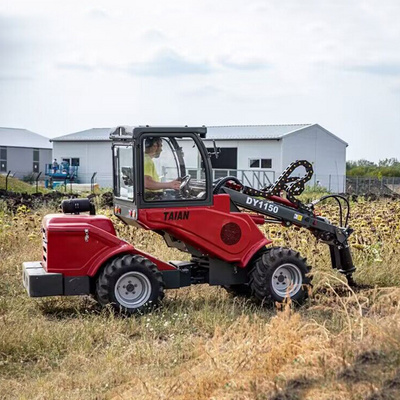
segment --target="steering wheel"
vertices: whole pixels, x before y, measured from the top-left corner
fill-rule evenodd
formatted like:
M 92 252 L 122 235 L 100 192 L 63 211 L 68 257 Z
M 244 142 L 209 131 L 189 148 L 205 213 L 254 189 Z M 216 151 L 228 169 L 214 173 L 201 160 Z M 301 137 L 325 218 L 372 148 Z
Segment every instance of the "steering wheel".
M 191 179 L 191 175 L 185 175 L 182 179 L 179 190 L 183 193 L 189 192 L 188 191 L 189 187 L 189 183 Z

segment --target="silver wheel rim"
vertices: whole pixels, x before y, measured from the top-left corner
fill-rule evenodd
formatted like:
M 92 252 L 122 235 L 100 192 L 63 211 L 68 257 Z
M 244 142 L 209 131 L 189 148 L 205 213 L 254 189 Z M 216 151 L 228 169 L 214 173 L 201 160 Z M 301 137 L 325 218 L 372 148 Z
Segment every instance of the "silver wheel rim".
M 302 286 L 303 282 L 302 274 L 299 268 L 295 264 L 287 263 L 283 264 L 276 269 L 272 277 L 272 287 L 276 294 L 283 298 L 288 296 L 292 297 L 297 294 L 300 290 Z
M 150 281 L 147 276 L 142 273 L 136 271 L 132 271 L 124 274 L 119 278 L 115 286 L 115 296 L 120 305 L 127 308 L 138 308 L 144 305 L 149 299 L 151 295 L 151 291 L 152 287 Z

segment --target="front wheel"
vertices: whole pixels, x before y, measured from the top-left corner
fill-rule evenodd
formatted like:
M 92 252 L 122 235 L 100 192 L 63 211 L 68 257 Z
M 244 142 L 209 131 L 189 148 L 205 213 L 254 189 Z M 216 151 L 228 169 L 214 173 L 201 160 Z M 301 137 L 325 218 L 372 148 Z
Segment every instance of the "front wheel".
M 250 286 L 253 294 L 259 301 L 266 302 L 276 301 L 283 302 L 285 298 L 290 298 L 294 303 L 301 304 L 308 297 L 308 293 L 311 286 L 311 278 L 309 275 L 311 268 L 306 264 L 306 260 L 301 257 L 299 253 L 287 248 L 272 248 L 267 251 L 261 256 L 255 260 L 250 275 Z
M 128 315 L 146 312 L 157 306 L 164 296 L 164 284 L 162 279 L 162 275 L 158 270 L 155 264 L 146 258 L 138 255 L 124 255 L 114 259 L 108 263 L 98 278 L 96 286 L 96 297 L 100 304 L 104 306 L 109 304 L 118 312 Z

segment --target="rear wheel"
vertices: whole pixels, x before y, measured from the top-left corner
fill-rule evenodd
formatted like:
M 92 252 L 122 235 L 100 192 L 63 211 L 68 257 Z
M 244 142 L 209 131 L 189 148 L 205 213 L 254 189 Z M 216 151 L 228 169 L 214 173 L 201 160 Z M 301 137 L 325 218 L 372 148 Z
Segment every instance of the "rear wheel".
M 299 253 L 287 248 L 271 248 L 260 257 L 254 261 L 253 268 L 250 274 L 250 286 L 253 294 L 259 301 L 266 302 L 283 302 L 285 298 L 290 298 L 294 303 L 301 304 L 308 296 L 308 292 L 311 287 L 311 277 L 308 275 L 311 269 L 306 263 L 305 259 L 301 257 Z
M 96 295 L 100 304 L 104 306 L 110 304 L 117 311 L 128 315 L 146 312 L 157 306 L 164 296 L 164 284 L 162 279 L 162 275 L 154 263 L 144 257 L 137 255 L 125 255 L 114 259 L 104 268 L 97 281 L 96 288 Z

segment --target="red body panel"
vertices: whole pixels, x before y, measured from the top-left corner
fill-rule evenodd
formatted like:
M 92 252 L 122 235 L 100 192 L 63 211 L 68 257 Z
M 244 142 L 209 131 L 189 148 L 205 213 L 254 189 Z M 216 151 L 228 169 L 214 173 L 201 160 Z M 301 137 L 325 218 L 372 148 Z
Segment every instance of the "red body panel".
M 43 250 L 43 264 L 45 269 L 49 272 L 60 272 L 67 276 L 83 276 L 85 275 L 94 276 L 101 265 L 109 259 L 119 254 L 130 253 L 144 255 L 156 264 L 160 270 L 176 269 L 173 266 L 136 249 L 130 244 L 120 239 L 116 236 L 114 227 L 111 220 L 103 216 L 51 214 L 44 217 L 43 224 L 44 233 Z
M 235 264 L 244 268 L 257 250 L 270 243 L 256 226 L 254 218 L 247 213 L 230 212 L 230 198 L 228 194 L 214 195 L 214 205 L 209 207 L 190 207 L 143 209 L 139 211 L 138 221 L 148 229 L 164 231 L 192 246 L 199 250 L 204 254 Z M 230 222 L 240 227 L 241 234 L 238 242 L 234 244 L 228 244 L 223 241 L 221 229 Z
M 228 194 L 214 196 L 214 205 L 207 207 L 183 207 L 144 209 L 140 210 L 138 222 L 147 229 L 162 230 L 181 240 L 199 250 L 204 254 L 244 267 L 258 250 L 271 242 L 265 238 L 255 224 L 262 222 L 258 218 L 247 213 L 230 212 L 230 199 Z M 139 254 L 143 255 L 155 263 L 159 270 L 175 270 L 175 267 L 137 249 L 130 244 L 118 238 L 111 220 L 104 216 L 52 214 L 43 217 L 43 266 L 49 272 L 59 272 L 67 276 L 94 276 L 102 265 L 109 259 L 119 254 Z M 228 224 L 234 227 L 236 234 L 234 243 L 230 243 L 222 233 L 222 228 Z

